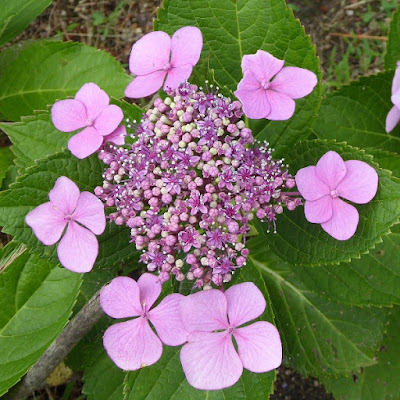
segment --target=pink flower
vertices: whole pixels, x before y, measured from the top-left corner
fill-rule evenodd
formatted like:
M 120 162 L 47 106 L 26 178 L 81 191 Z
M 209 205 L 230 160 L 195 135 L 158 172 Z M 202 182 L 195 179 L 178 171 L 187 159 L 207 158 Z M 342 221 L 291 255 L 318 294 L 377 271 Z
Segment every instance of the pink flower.
M 74 272 L 87 272 L 92 269 L 98 253 L 98 243 L 95 235 L 100 235 L 105 229 L 105 219 L 104 206 L 94 194 L 87 192 L 80 193 L 79 189 L 75 183 L 63 175 L 62 177 L 58 178 L 53 188 L 49 193 L 50 201 L 39 206 L 28 213 L 25 220 L 40 241 L 46 245 L 52 245 L 58 242 L 65 228 L 67 229 L 58 246 L 57 251 L 60 262 L 64 267 Z
M 358 204 L 368 203 L 376 195 L 378 184 L 378 176 L 375 170 L 364 162 L 356 160 L 344 161 L 335 151 L 330 151 L 321 157 L 316 166 L 311 166 L 300 169 L 295 177 L 298 189 L 306 201 L 304 207 L 306 219 L 312 223 L 319 223 L 326 232 L 337 240 L 347 240 L 353 236 L 357 228 L 359 217 L 357 209 L 353 206 L 341 200 L 340 197 Z
M 156 92 L 162 87 L 165 77 L 164 90 L 168 88 L 172 89 L 176 89 L 181 82 L 183 82 L 190 77 L 193 68 L 198 62 L 203 44 L 202 35 L 199 29 L 195 27 L 188 26 L 180 29 L 175 32 L 171 39 L 167 33 L 160 31 L 152 32 L 144 36 L 133 45 L 129 61 L 129 69 L 136 77 L 128 86 L 125 91 L 125 96 L 133 98 L 139 98 L 148 96 Z
M 394 128 L 400 121 L 400 62 L 398 62 L 393 81 L 392 86 L 392 93 L 391 100 L 394 105 L 389 112 L 386 119 L 386 131 L 387 133 L 391 132 Z
M 311 93 L 318 81 L 317 76 L 312 72 L 306 69 L 295 67 L 287 67 L 283 68 L 284 61 L 276 58 L 269 53 L 258 49 L 256 54 L 243 56 L 242 63 L 243 78 L 239 83 L 238 88 L 234 94 L 242 102 L 245 115 L 250 118 L 255 119 L 266 118 L 270 120 L 287 120 L 293 115 L 295 108 L 295 103 L 293 99 L 301 98 Z
M 177 294 L 172 294 L 165 297 L 157 307 L 151 308 L 161 292 L 161 283 L 157 277 L 146 272 L 136 281 L 128 277 L 117 277 L 101 290 L 100 297 L 100 303 L 104 312 L 114 318 L 122 318 L 139 317 L 127 321 L 114 324 L 105 331 L 103 339 L 104 346 L 109 356 L 118 367 L 125 370 L 134 370 L 151 365 L 158 361 L 162 354 L 163 349 L 162 342 L 173 347 L 185 343 L 187 334 L 182 325 L 178 310 L 179 303 L 184 296 Z M 152 323 L 158 335 L 153 332 L 148 321 Z
M 123 112 L 117 105 L 109 105 L 109 96 L 94 83 L 87 83 L 77 92 L 74 99 L 69 99 L 56 102 L 53 106 L 51 111 L 53 123 L 57 129 L 63 132 L 71 132 L 82 128 L 86 128 L 72 136 L 68 142 L 68 147 L 72 154 L 81 159 L 86 157 L 97 151 L 103 143 L 103 139 L 108 135 L 113 134 L 123 119 Z
M 124 145 L 125 143 L 125 138 L 127 134 L 126 129 L 124 125 L 120 125 L 122 126 L 117 127 L 113 132 L 108 135 L 103 137 L 103 144 L 107 142 L 110 142 L 116 145 Z
M 180 356 L 183 369 L 189 384 L 198 389 L 205 390 L 218 390 L 231 386 L 237 382 L 242 374 L 244 368 L 257 373 L 266 372 L 278 367 L 282 360 L 282 347 L 279 334 L 275 326 L 268 322 L 259 321 L 241 328 L 238 327 L 258 317 L 265 311 L 266 303 L 261 291 L 252 282 L 246 282 L 231 287 L 224 293 L 218 290 L 213 289 L 189 295 L 181 301 L 180 308 L 183 324 L 188 333 L 188 343 L 183 346 Z M 232 334 L 236 340 L 238 351 L 236 351 L 232 341 Z

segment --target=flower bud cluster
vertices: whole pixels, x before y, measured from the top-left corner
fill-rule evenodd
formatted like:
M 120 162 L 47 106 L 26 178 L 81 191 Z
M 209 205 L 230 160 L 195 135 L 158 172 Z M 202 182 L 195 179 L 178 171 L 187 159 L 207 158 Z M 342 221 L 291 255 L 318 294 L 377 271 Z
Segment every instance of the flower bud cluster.
M 132 241 L 143 253 L 140 260 L 147 264 L 148 271 L 158 271 L 161 281 L 166 282 L 172 273 L 178 281 L 186 279 L 194 281 L 197 287 L 210 288 L 212 283 L 219 286 L 230 280 L 234 271 L 246 264 L 249 251 L 245 248 L 246 234 L 254 214 L 275 228 L 276 215 L 282 213 L 285 207 L 292 211 L 301 201 L 283 190 L 294 188 L 295 182 L 281 160 L 274 160 L 267 143 L 255 142 L 251 131 L 240 118 L 243 114 L 240 103 L 212 91 L 199 91 L 196 86 L 186 83 L 181 85 L 164 100 L 159 98 L 154 101 L 154 107 L 147 111 L 133 137 L 136 141 L 128 148 L 108 145 L 98 155 L 108 167 L 105 171 L 103 187 L 96 187 L 95 193 L 107 206 L 116 208 L 109 218 L 119 225 L 127 225 L 131 230 Z

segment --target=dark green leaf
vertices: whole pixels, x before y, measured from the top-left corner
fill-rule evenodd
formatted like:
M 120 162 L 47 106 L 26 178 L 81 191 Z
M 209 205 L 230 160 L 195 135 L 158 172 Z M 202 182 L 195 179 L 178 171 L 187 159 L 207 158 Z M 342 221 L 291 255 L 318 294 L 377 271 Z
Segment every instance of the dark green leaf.
M 400 60 L 400 44 L 399 40 L 400 36 L 400 7 L 394 13 L 390 24 L 389 39 L 386 47 L 385 62 L 385 69 L 392 69 L 396 67 L 396 63 Z
M 5 177 L 8 169 L 12 163 L 14 158 L 14 156 L 9 147 L 0 147 L 0 188 Z

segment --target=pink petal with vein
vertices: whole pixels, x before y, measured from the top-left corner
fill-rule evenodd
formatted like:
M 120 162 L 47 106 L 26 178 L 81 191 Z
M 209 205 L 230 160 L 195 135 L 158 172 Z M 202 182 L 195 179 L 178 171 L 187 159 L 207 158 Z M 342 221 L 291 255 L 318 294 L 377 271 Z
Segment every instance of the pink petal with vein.
M 87 118 L 94 120 L 98 117 L 103 110 L 109 105 L 109 98 L 106 92 L 102 90 L 99 86 L 94 83 L 88 83 L 83 85 L 81 89 L 76 93 L 75 98 L 84 104 L 86 108 L 87 112 Z
M 330 190 L 335 190 L 346 174 L 346 166 L 343 160 L 339 154 L 333 151 L 329 151 L 323 155 L 317 163 L 315 171 L 318 178 L 328 186 Z
M 268 322 L 262 321 L 258 321 L 248 326 L 234 330 L 233 333 L 237 343 L 239 356 L 243 364 L 244 368 L 256 373 L 261 373 L 269 371 L 279 367 L 282 361 L 282 346 L 279 333 L 275 326 Z
M 356 160 L 350 160 L 345 162 L 347 172 L 345 176 L 338 186 L 337 191 L 339 196 L 358 204 L 365 204 L 372 200 L 377 191 L 378 185 L 378 175 L 373 167 L 364 162 Z
M 244 90 L 249 91 L 255 91 L 262 88 L 260 83 L 255 76 L 250 70 L 248 70 L 244 72 L 244 76 L 238 85 L 237 90 L 242 91 Z
M 180 303 L 180 313 L 184 327 L 189 332 L 203 331 L 210 332 L 214 331 L 214 330 L 227 329 L 229 326 L 227 319 L 227 300 L 225 295 L 220 291 L 215 289 L 195 293 L 185 297 Z
M 154 326 L 161 341 L 167 345 L 172 346 L 177 346 L 186 342 L 187 332 L 184 328 L 179 312 L 179 303 L 184 297 L 183 295 L 175 293 L 176 294 L 171 294 L 165 297 L 157 307 L 149 311 L 148 318 Z
M 316 166 L 309 166 L 299 170 L 295 177 L 297 187 L 302 196 L 307 200 L 314 201 L 323 197 L 330 193 L 328 186 L 320 180 L 316 174 Z
M 267 96 L 271 109 L 270 113 L 266 117 L 267 119 L 272 120 L 286 120 L 292 117 L 295 110 L 295 104 L 294 100 L 285 94 L 279 93 L 272 90 L 267 90 L 266 92 Z
M 128 277 L 118 277 L 113 279 L 110 283 L 102 288 L 100 294 L 100 303 L 102 308 L 105 313 L 114 318 L 123 318 L 140 316 L 143 312 L 140 302 L 140 290 L 135 280 Z
M 151 329 L 145 317 L 132 320 L 115 324 L 108 328 L 104 333 L 103 342 L 105 348 L 109 356 L 118 367 L 124 370 L 136 370 L 154 364 L 160 359 L 163 350 L 161 341 Z
M 311 93 L 318 82 L 317 76 L 312 72 L 308 70 L 303 68 L 293 67 L 285 67 L 279 71 L 273 81 L 271 82 L 270 89 L 274 90 L 287 95 L 293 99 L 297 99 L 306 96 Z
M 103 142 L 103 137 L 99 134 L 95 128 L 91 127 L 87 127 L 82 131 L 75 135 L 70 138 L 68 142 L 68 148 L 74 156 L 80 159 L 85 158 L 94 153 L 99 149 Z
M 125 90 L 125 96 L 132 98 L 140 98 L 149 96 L 153 94 L 159 90 L 163 86 L 164 79 L 167 73 L 164 69 L 159 71 L 156 71 L 147 75 L 138 76 L 129 84 Z
M 237 327 L 258 317 L 264 312 L 266 306 L 266 302 L 263 295 L 254 283 L 250 282 L 247 282 L 235 285 L 226 290 L 225 295 L 227 299 L 227 310 L 230 326 Z
M 309 222 L 314 223 L 323 223 L 329 220 L 332 216 L 332 197 L 329 195 L 327 195 L 315 201 L 306 201 L 304 205 L 304 209 L 306 218 Z
M 261 50 L 258 50 L 256 54 L 252 55 L 244 55 L 242 59 L 242 71 L 244 72 L 248 70 L 252 71 L 260 83 L 264 80 L 270 81 L 282 68 L 284 64 L 283 60 L 278 59 L 269 53 Z
M 125 144 L 125 138 L 127 134 L 126 129 L 124 125 L 122 125 L 118 127 L 110 134 L 105 136 L 102 143 L 109 142 L 113 143 L 117 145 L 121 145 Z
M 338 198 L 334 198 L 332 202 L 333 207 L 332 208 L 333 211 L 332 218 L 326 222 L 321 224 L 322 228 L 330 235 L 334 238 L 338 240 L 347 240 L 351 238 L 354 234 L 357 228 L 358 223 L 359 219 L 359 215 L 357 209 L 353 206 L 343 201 Z
M 104 232 L 106 222 L 103 203 L 93 194 L 88 192 L 82 192 L 78 200 L 75 211 L 73 214 L 73 219 L 79 222 L 92 231 L 95 235 L 99 235 Z
M 391 96 L 391 100 L 394 105 L 398 108 L 400 109 L 400 89 L 398 92 Z
M 78 129 L 85 127 L 86 125 L 87 116 L 85 106 L 80 102 L 76 100 L 71 99 L 67 99 L 55 103 L 51 110 L 52 121 L 57 129 L 63 132 L 71 132 Z
M 203 41 L 201 31 L 196 27 L 191 26 L 187 26 L 179 29 L 173 34 L 171 42 L 171 63 L 174 67 L 189 64 L 192 66 L 196 65 L 200 57 L 201 52 L 203 44 Z M 186 79 L 191 75 L 189 75 Z
M 163 69 L 165 64 L 170 61 L 171 39 L 169 35 L 161 31 L 155 31 L 157 32 L 152 32 L 145 35 L 133 45 L 129 60 L 129 68 L 132 74 L 137 75 L 146 75 L 158 70 Z
M 60 176 L 57 180 L 53 188 L 49 193 L 49 199 L 58 210 L 68 215 L 73 213 L 76 207 L 80 194 L 78 186 L 71 180 L 64 176 Z
M 180 66 L 174 67 L 168 72 L 166 80 L 164 84 L 164 92 L 167 88 L 174 89 L 178 88 L 179 84 L 186 81 L 190 76 L 192 72 L 192 65 L 188 64 Z
M 162 286 L 158 277 L 152 274 L 148 273 L 143 273 L 140 277 L 137 282 L 140 290 L 140 301 L 144 310 L 148 311 L 152 306 L 159 296 L 161 292 L 161 288 Z
M 48 202 L 38 206 L 27 214 L 25 220 L 26 222 L 32 229 L 37 238 L 45 245 L 53 245 L 59 240 L 67 223 L 64 218 L 64 213 L 56 209 L 54 205 L 50 202 Z
M 243 106 L 243 110 L 245 114 L 248 118 L 254 119 L 258 119 L 265 118 L 269 115 L 271 109 L 265 89 L 259 89 L 254 91 L 246 90 L 238 90 L 234 92 L 235 96 L 240 100 Z
M 237 382 L 242 374 L 243 370 L 243 366 L 235 349 L 232 342 L 231 336 L 225 332 L 214 333 L 202 332 L 197 332 L 189 335 L 189 343 L 183 346 L 180 353 L 180 358 L 183 369 L 189 384 L 197 389 L 204 390 L 219 390 L 231 386 Z
M 393 106 L 389 112 L 386 118 L 386 122 L 385 127 L 387 133 L 391 132 L 396 126 L 399 123 L 400 119 L 400 110 L 398 107 L 394 106 Z
M 92 232 L 76 223 L 72 221 L 68 224 L 66 233 L 61 240 L 57 249 L 58 257 L 61 264 L 66 268 L 74 272 L 84 273 L 89 271 L 92 269 L 98 254 L 98 243 L 96 237 Z
M 392 95 L 396 93 L 400 90 L 400 66 L 398 65 L 395 71 L 395 72 L 392 84 Z
M 119 106 L 113 105 L 109 105 L 103 110 L 97 118 L 94 123 L 94 127 L 95 127 L 99 134 L 103 136 L 111 134 L 118 126 L 121 122 L 123 118 L 123 113 Z

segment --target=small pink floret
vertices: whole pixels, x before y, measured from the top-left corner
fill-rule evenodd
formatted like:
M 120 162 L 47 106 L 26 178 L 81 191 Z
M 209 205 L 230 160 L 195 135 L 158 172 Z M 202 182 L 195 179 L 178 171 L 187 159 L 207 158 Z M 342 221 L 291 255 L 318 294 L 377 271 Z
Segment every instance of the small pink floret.
M 321 157 L 316 166 L 311 166 L 300 169 L 295 178 L 299 191 L 306 201 L 304 205 L 306 219 L 312 223 L 318 223 L 330 235 L 338 240 L 348 240 L 355 234 L 359 220 L 359 214 L 355 207 L 340 199 L 340 197 L 358 204 L 365 204 L 372 200 L 378 189 L 378 176 L 375 170 L 364 162 L 356 160 L 343 161 L 340 155 L 332 150 Z
M 180 311 L 184 327 L 189 332 L 188 343 L 183 346 L 180 356 L 183 369 L 189 384 L 198 389 L 205 390 L 219 390 L 234 385 L 240 378 L 244 368 L 257 373 L 267 372 L 280 366 L 282 359 L 282 347 L 279 334 L 275 326 L 265 321 L 259 321 L 244 327 L 240 326 L 260 316 L 265 311 L 266 303 L 260 290 L 251 281 L 232 286 L 224 293 L 218 290 L 213 289 L 189 295 L 180 302 Z M 232 335 L 238 346 L 238 351 L 233 347 Z
M 400 121 L 400 62 L 398 62 L 396 70 L 394 76 L 392 86 L 392 93 L 391 100 L 394 105 L 389 112 L 386 119 L 386 132 L 388 133 L 392 131 Z
M 53 189 L 49 193 L 50 201 L 39 206 L 28 213 L 25 220 L 40 241 L 46 245 L 53 245 L 61 239 L 57 251 L 60 262 L 64 267 L 74 272 L 84 273 L 91 270 L 98 255 L 98 243 L 95 235 L 99 235 L 104 231 L 106 222 L 103 204 L 97 198 L 94 194 L 87 192 L 80 192 L 76 184 L 67 177 L 63 176 L 58 178 Z M 65 236 L 61 237 L 66 226 Z
M 131 51 L 129 62 L 129 68 L 132 74 L 136 76 L 134 80 L 129 84 L 125 91 L 126 96 L 132 98 L 139 98 L 151 95 L 158 91 L 164 85 L 164 91 L 168 88 L 173 90 L 177 89 L 178 85 L 186 80 L 190 77 L 193 68 L 199 60 L 203 44 L 202 34 L 198 28 L 191 26 L 187 26 L 176 31 L 171 38 L 167 33 L 160 31 L 151 32 L 147 34 L 134 44 Z
M 244 112 L 246 116 L 253 119 L 286 120 L 292 116 L 295 110 L 295 104 L 294 99 L 298 99 L 306 96 L 311 93 L 318 82 L 317 76 L 309 70 L 297 67 L 283 67 L 284 61 L 276 58 L 269 53 L 258 49 L 256 54 L 243 56 L 242 63 L 243 78 L 239 83 L 235 95 L 242 103 Z

